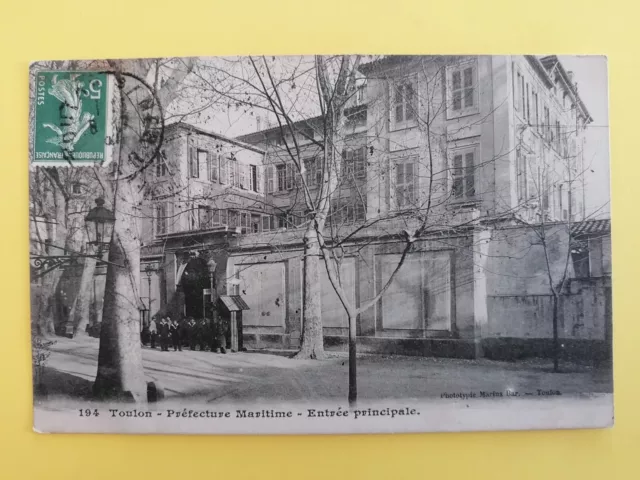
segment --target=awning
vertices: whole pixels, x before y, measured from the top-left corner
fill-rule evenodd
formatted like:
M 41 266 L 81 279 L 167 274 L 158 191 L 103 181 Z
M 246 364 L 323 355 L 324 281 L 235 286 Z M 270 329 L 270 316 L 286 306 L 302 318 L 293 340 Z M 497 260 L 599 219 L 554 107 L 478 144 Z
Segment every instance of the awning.
M 250 308 L 247 304 L 242 298 L 241 296 L 219 296 L 219 302 L 230 312 L 235 312 L 245 310 L 250 310 Z

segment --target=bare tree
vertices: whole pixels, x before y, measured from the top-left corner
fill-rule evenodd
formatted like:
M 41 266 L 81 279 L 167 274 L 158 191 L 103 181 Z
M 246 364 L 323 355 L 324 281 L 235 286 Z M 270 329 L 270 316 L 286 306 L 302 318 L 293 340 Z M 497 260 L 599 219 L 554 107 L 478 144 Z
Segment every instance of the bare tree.
M 395 88 L 389 95 L 402 97 L 402 115 L 412 123 L 423 139 L 418 161 L 409 168 L 389 160 L 386 146 L 390 140 L 387 129 L 389 117 L 387 87 L 395 82 L 381 73 L 379 90 L 366 105 L 359 103 L 366 94 L 366 79 L 360 71 L 361 56 L 316 57 L 310 59 L 299 57 L 288 59 L 285 64 L 263 57 L 232 61 L 221 66 L 208 66 L 198 72 L 203 88 L 227 98 L 229 102 L 256 115 L 263 114 L 272 122 L 271 132 L 279 136 L 277 146 L 267 145 L 267 169 L 277 167 L 283 174 L 272 181 L 286 184 L 285 190 L 291 191 L 288 207 L 271 206 L 280 216 L 293 219 L 290 226 L 302 225 L 303 263 L 302 340 L 298 358 L 320 358 L 324 357 L 320 270 L 324 269 L 347 315 L 349 327 L 349 400 L 354 403 L 357 397 L 356 376 L 356 320 L 359 314 L 374 306 L 390 287 L 416 241 L 436 230 L 457 228 L 456 209 L 443 209 L 457 188 L 476 188 L 469 179 L 449 166 L 443 118 L 447 108 L 447 101 L 441 94 L 444 62 L 422 60 L 419 66 L 421 90 Z M 357 255 L 368 232 L 389 235 L 403 245 L 398 262 L 377 293 L 357 306 L 350 300 L 342 279 L 341 266 L 345 256 Z M 365 200 L 371 185 L 384 186 L 390 199 L 384 212 L 368 208 Z M 365 131 L 357 135 L 353 127 L 364 114 Z M 211 78 L 223 78 L 224 90 Z M 351 199 L 345 204 L 341 199 L 346 191 Z M 404 180 L 399 183 L 389 178 L 396 174 Z M 366 110 L 378 113 L 367 119 Z M 463 179 L 464 187 L 451 177 Z

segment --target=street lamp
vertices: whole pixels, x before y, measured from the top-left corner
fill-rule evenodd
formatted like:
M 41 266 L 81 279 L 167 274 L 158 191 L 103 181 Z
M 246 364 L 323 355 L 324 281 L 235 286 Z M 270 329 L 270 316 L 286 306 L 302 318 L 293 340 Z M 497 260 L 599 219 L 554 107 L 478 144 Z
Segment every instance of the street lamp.
M 212 259 L 214 258 L 210 258 L 207 262 L 207 266 L 210 278 L 211 298 L 212 302 L 214 301 L 213 294 L 214 296 L 215 282 L 215 274 L 217 267 L 217 263 Z
M 111 241 L 115 220 L 115 216 L 113 212 L 104 207 L 105 200 L 101 198 L 96 198 L 96 207 L 91 209 L 85 218 L 85 226 L 88 240 L 87 245 L 90 247 L 95 247 L 95 253 L 91 254 L 57 255 L 48 255 L 50 249 L 55 248 L 59 249 L 66 253 L 65 248 L 53 245 L 49 240 L 45 241 L 45 249 L 46 255 L 30 255 L 31 273 L 32 279 L 37 279 L 58 268 L 73 265 L 79 265 L 78 258 L 93 258 L 101 261 L 103 252 L 107 251 Z
M 150 311 L 151 307 L 151 278 L 155 272 L 155 270 L 152 265 L 153 264 L 148 263 L 145 267 L 144 271 L 147 277 L 148 283 L 148 308 Z
M 108 249 L 112 237 L 115 220 L 115 216 L 113 212 L 104 207 L 105 200 L 101 198 L 95 200 L 96 206 L 90 210 L 85 219 L 85 228 L 87 232 L 87 237 L 89 240 L 88 245 L 96 247 L 98 253 Z

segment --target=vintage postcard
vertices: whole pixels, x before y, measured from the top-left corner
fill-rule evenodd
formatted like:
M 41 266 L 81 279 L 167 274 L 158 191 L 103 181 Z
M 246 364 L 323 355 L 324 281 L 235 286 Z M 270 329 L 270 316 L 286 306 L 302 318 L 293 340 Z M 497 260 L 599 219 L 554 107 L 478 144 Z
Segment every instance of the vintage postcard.
M 325 56 L 182 58 L 34 62 L 30 71 L 30 263 L 35 431 L 42 432 L 233 434 L 363 433 L 607 427 L 613 425 L 611 248 L 607 63 L 605 57 L 544 55 L 478 56 L 335 55 Z

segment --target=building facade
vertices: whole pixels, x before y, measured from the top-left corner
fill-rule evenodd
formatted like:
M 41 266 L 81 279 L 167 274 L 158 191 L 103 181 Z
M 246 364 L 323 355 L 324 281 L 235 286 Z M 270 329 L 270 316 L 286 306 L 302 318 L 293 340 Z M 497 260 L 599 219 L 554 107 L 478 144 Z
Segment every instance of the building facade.
M 601 227 L 582 254 L 570 254 L 576 226 L 591 225 L 584 212 L 584 131 L 591 120 L 573 78 L 556 57 L 513 56 L 433 57 L 392 56 L 361 65 L 357 91 L 348 105 L 345 124 L 340 127 L 342 164 L 337 187 L 331 194 L 328 227 L 332 239 L 346 239 L 340 277 L 350 302 L 357 307 L 375 296 L 395 268 L 404 245 L 397 235 L 428 217 L 428 229 L 415 244 L 398 275 L 379 302 L 356 319 L 360 351 L 475 358 L 479 356 L 508 357 L 515 349 L 524 354 L 547 354 L 552 336 L 547 270 L 556 276 L 568 271 L 560 335 L 577 353 L 585 345 L 606 348 L 610 321 L 610 270 L 604 267 L 610 246 L 609 226 Z M 244 346 L 255 348 L 297 348 L 302 333 L 302 247 L 307 218 L 303 189 L 315 194 L 323 180 L 323 117 L 313 117 L 296 122 L 294 129 L 269 128 L 232 139 L 181 122 L 168 126 L 161 159 L 144 173 L 151 188 L 141 209 L 141 297 L 153 315 L 210 317 L 211 299 L 224 294 L 241 296 L 250 309 L 243 313 Z M 321 304 L 326 348 L 343 348 L 347 338 L 347 317 L 325 271 L 321 269 Z M 599 270 L 583 267 L 599 250 Z M 545 246 L 539 241 L 540 231 L 555 238 Z M 292 161 L 292 146 L 303 170 Z

